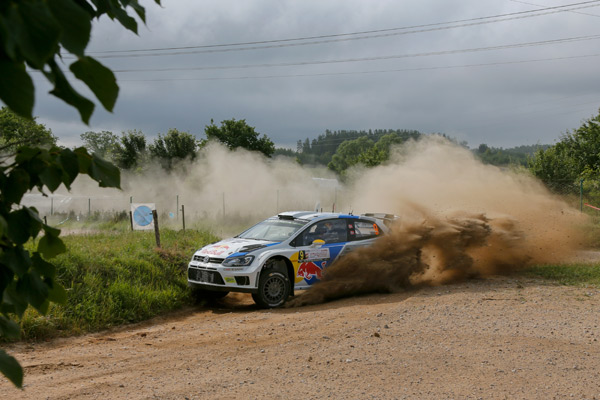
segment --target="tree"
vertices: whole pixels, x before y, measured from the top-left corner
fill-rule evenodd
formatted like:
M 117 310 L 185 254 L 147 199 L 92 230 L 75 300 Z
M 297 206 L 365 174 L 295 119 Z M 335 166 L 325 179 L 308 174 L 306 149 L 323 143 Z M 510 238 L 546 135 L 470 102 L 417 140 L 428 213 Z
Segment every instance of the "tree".
M 539 149 L 534 156 L 529 162 L 529 169 L 537 178 L 541 180 L 549 187 L 553 189 L 559 189 L 565 184 L 575 183 L 579 178 L 580 173 L 575 166 L 572 159 L 568 156 L 563 144 L 560 143 L 545 150 Z
M 114 73 L 93 58 L 84 54 L 90 38 L 92 19 L 98 19 L 104 15 L 117 20 L 127 29 L 137 33 L 137 21 L 126 12 L 129 6 L 141 20 L 145 22 L 145 9 L 135 0 L 11 0 L 0 2 L 0 99 L 17 114 L 31 119 L 34 103 L 34 85 L 28 71 L 39 71 L 54 87 L 50 93 L 78 110 L 82 121 L 88 123 L 94 108 L 94 103 L 80 94 L 71 86 L 60 65 L 66 59 L 65 55 L 70 53 L 76 60 L 68 67 L 76 78 L 86 84 L 105 109 L 112 112 L 119 90 Z M 159 6 L 161 0 L 154 0 Z
M 176 129 L 172 128 L 168 132 L 163 138 L 160 133 L 158 137 L 149 148 L 150 153 L 153 158 L 158 159 L 167 170 L 171 170 L 175 162 L 187 159 L 194 160 L 196 157 L 196 153 L 198 146 L 198 141 L 194 136 L 186 132 L 181 132 Z
M 364 152 L 369 150 L 374 147 L 374 142 L 365 135 L 354 140 L 349 140 L 342 143 L 338 148 L 336 152 L 332 157 L 332 161 L 328 164 L 328 168 L 340 174 L 350 167 L 358 163 L 359 163 L 359 158 Z
M 342 175 L 350 167 L 357 164 L 361 164 L 368 167 L 373 167 L 381 164 L 389 159 L 392 146 L 401 144 L 412 138 L 418 138 L 420 134 L 416 135 L 412 132 L 406 131 L 378 131 L 370 137 L 366 135 L 358 137 L 357 139 L 344 141 L 337 149 L 327 167 Z M 372 138 L 376 138 L 375 142 Z
M 302 146 L 302 151 L 303 153 L 307 153 L 311 150 L 309 138 L 306 138 Z
M 62 183 L 68 188 L 79 174 L 86 174 L 99 183 L 101 187 L 120 187 L 119 169 L 95 155 L 89 155 L 83 147 L 73 150 L 54 147 L 48 150 L 34 147 L 22 146 L 13 154 L 0 163 L 0 336 L 8 338 L 18 338 L 20 334 L 20 326 L 11 319 L 12 316 L 21 317 L 30 305 L 43 314 L 47 312 L 50 302 L 65 302 L 66 292 L 55 279 L 55 268 L 48 260 L 67 250 L 59 237 L 60 231 L 45 224 L 40 218 L 36 208 L 19 205 L 24 194 L 35 187 L 42 192 L 54 192 Z M 0 371 L 18 387 L 22 387 L 23 371 L 18 362 L 4 351 L 0 349 Z M 43 235 L 34 245 L 35 250 L 29 251 L 24 246 L 32 239 L 36 239 L 43 230 Z
M 109 131 L 105 131 L 97 132 L 89 131 L 79 135 L 86 149 L 91 153 L 93 153 L 106 160 L 112 160 L 117 150 L 119 141 L 119 137 Z
M 127 133 L 123 132 L 120 141 L 117 145 L 115 150 L 114 161 L 120 168 L 129 170 L 142 165 L 146 158 L 146 138 L 142 131 L 130 130 Z
M 599 114 L 587 120 L 578 128 L 572 132 L 568 132 L 562 136 L 559 142 L 545 150 L 539 149 L 529 163 L 529 169 L 534 175 L 550 185 L 558 181 L 575 183 L 580 179 L 592 178 L 596 179 L 600 178 L 600 109 Z
M 255 128 L 248 125 L 244 119 L 237 121 L 234 119 L 221 121 L 221 127 L 217 127 L 211 118 L 211 124 L 205 127 L 205 132 L 208 140 L 216 140 L 222 143 L 232 150 L 241 147 L 253 151 L 258 151 L 269 157 L 275 152 L 275 144 L 265 135 L 259 138 L 259 133 L 255 131 Z
M 23 145 L 40 146 L 49 148 L 56 144 L 56 137 L 52 134 L 51 130 L 47 129 L 44 125 L 36 123 L 35 119 L 28 119 L 17 115 L 6 107 L 0 108 L 0 152 L 14 152 L 16 148 Z
M 297 156 L 302 164 L 317 164 L 328 165 L 332 160 L 333 154 L 335 154 L 340 145 L 346 141 L 366 137 L 376 143 L 380 141 L 385 136 L 391 135 L 399 142 L 403 142 L 410 139 L 418 139 L 422 134 L 416 130 L 392 129 L 380 129 L 372 130 L 345 130 L 335 131 L 325 130 L 325 133 L 310 141 L 306 139 L 303 144 L 302 152 Z M 363 156 L 364 160 L 360 162 L 370 166 L 372 162 L 379 163 L 382 156 L 387 160 L 387 152 L 379 148 Z

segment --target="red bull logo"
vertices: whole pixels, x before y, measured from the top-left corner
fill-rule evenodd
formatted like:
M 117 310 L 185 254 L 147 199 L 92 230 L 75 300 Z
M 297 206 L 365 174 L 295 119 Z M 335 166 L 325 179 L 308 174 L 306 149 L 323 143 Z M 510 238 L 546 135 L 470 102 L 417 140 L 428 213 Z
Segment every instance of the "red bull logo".
M 309 280 L 315 277 L 320 280 L 322 276 L 322 269 L 313 262 L 305 262 L 299 266 L 297 275 L 302 277 L 307 280 Z
M 204 254 L 216 255 L 220 255 L 229 250 L 229 246 L 224 244 L 220 244 L 222 245 L 217 245 L 213 246 L 207 250 L 203 251 L 206 253 Z

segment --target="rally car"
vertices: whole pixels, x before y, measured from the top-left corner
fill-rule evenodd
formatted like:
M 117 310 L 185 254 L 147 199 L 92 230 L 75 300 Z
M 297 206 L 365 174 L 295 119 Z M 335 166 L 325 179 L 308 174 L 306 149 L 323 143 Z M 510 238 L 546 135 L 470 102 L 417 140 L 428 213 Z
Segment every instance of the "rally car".
M 257 224 L 237 236 L 206 246 L 196 251 L 187 268 L 188 283 L 198 295 L 212 298 L 225 296 L 229 292 L 250 292 L 254 300 L 260 307 L 269 308 L 281 306 L 295 290 L 306 289 L 321 279 L 324 269 L 338 258 L 355 248 L 370 245 L 375 239 L 389 230 L 389 226 L 397 217 L 387 214 L 365 214 L 357 216 L 349 214 L 333 213 L 319 213 L 306 211 L 280 213 Z

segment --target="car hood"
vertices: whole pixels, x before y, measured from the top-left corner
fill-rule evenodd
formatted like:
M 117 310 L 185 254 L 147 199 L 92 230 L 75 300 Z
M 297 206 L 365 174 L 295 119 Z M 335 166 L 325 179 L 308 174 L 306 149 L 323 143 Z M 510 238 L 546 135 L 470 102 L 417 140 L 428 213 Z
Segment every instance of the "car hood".
M 278 242 L 259 240 L 253 240 L 238 238 L 229 238 L 204 247 L 197 252 L 198 255 L 219 258 L 226 258 L 237 253 L 246 253 L 275 244 Z

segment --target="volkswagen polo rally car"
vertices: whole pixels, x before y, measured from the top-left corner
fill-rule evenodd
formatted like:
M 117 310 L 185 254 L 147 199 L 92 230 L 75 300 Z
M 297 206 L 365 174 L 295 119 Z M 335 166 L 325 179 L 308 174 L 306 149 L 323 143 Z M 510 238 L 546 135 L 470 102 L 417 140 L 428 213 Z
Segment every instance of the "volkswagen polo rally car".
M 187 268 L 188 283 L 200 296 L 213 297 L 221 297 L 230 292 L 249 292 L 260 307 L 280 307 L 295 290 L 306 289 L 321 279 L 324 269 L 340 257 L 357 247 L 370 245 L 377 237 L 388 232 L 390 223 L 397 217 L 387 214 L 364 214 L 359 216 L 336 213 L 319 213 L 307 211 L 282 213 L 262 221 L 237 236 L 206 246 L 196 251 Z

